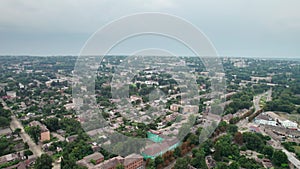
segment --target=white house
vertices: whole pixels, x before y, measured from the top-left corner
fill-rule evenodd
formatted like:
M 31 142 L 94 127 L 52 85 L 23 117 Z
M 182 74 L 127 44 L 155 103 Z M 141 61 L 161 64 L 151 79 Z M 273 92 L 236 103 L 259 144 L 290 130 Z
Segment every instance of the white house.
M 8 91 L 6 92 L 7 96 L 8 96 L 12 98 L 15 98 L 16 96 L 16 92 L 14 91 Z
M 283 120 L 285 121 L 281 121 L 282 126 L 284 126 L 286 128 L 297 128 L 298 126 L 298 124 L 289 120 Z
M 256 118 L 255 123 L 265 125 L 276 126 L 277 124 L 277 122 L 272 120 L 257 119 Z

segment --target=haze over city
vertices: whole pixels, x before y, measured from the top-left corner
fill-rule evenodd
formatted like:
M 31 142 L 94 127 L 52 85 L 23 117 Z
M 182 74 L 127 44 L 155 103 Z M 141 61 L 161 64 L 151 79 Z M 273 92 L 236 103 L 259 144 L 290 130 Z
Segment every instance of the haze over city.
M 238 57 L 242 56 L 257 57 L 263 56 L 272 57 L 295 57 L 299 56 L 300 30 L 300 14 L 298 11 L 300 2 L 296 0 L 285 1 L 275 0 L 258 1 L 260 0 L 242 1 L 233 0 L 223 1 L 195 1 L 173 0 L 152 0 L 143 1 L 133 0 L 129 1 L 101 0 L 100 1 L 94 0 L 65 1 L 53 0 L 38 1 L 30 0 L 26 1 L 10 0 L 2 0 L 0 8 L 0 55 L 78 55 L 85 42 L 93 33 L 104 25 L 123 16 L 144 12 L 159 12 L 166 13 L 178 16 L 187 20 L 203 31 L 213 43 L 218 51 L 220 56 L 234 56 Z M 130 48 L 139 46 L 142 48 L 154 44 L 148 40 L 141 38 L 126 44 L 114 51 L 114 54 L 130 54 Z M 183 55 L 190 55 L 190 53 L 181 48 L 177 49 L 177 44 L 168 44 L 167 41 L 158 39 L 155 43 L 162 48 L 169 48 Z

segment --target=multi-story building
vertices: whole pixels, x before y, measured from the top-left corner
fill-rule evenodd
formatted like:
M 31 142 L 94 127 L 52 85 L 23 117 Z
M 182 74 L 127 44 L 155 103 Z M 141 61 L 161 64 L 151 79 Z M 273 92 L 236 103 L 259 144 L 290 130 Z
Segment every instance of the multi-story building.
M 124 165 L 124 169 L 140 169 L 144 168 L 143 163 L 143 157 L 137 154 L 132 154 L 130 155 L 129 155 L 125 157 L 123 165 Z
M 120 156 L 115 157 L 105 161 L 99 164 L 92 167 L 90 168 L 95 169 L 116 169 L 117 166 L 120 165 L 124 166 L 124 169 L 144 169 L 143 158 L 143 157 L 137 154 L 132 154 L 130 155 L 129 155 L 124 158 Z
M 104 157 L 101 153 L 97 152 L 96 152 L 92 154 L 84 157 L 84 158 L 76 162 L 79 165 L 84 166 L 89 168 L 95 165 L 99 164 L 104 161 Z

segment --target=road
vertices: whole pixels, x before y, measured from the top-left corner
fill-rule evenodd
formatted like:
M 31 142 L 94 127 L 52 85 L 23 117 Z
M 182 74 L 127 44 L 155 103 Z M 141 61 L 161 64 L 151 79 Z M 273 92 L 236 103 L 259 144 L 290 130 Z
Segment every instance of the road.
M 259 95 L 255 96 L 254 95 L 253 102 L 255 110 L 256 111 L 261 110 L 260 105 L 260 100 L 262 96 L 266 96 L 266 101 L 271 101 L 272 99 L 272 88 L 271 88 L 266 92 Z
M 22 129 L 21 130 L 20 135 L 23 140 L 23 142 L 25 142 L 29 145 L 29 149 L 33 152 L 33 154 L 36 158 L 40 156 L 43 152 L 40 146 L 35 144 L 30 137 L 25 131 L 23 126 L 19 120 L 16 117 L 13 113 L 13 112 L 7 105 L 3 100 L 2 98 L 0 101 L 1 101 L 5 109 L 10 110 L 12 112 L 11 119 L 10 127 L 13 131 L 18 128 Z
M 22 129 L 21 130 L 21 131 L 20 135 L 23 140 L 23 142 L 27 142 L 31 151 L 33 152 L 33 154 L 36 158 L 40 156 L 42 156 L 40 155 L 44 153 L 43 152 L 40 146 L 35 144 L 32 140 L 30 136 L 24 131 L 24 127 L 23 126 L 17 118 L 13 115 L 11 117 L 12 120 L 10 126 L 12 130 L 14 130 L 18 128 Z
M 257 111 L 261 110 L 259 103 L 260 103 L 260 100 L 263 95 L 264 94 L 260 94 L 262 95 L 254 96 L 253 101 L 253 103 L 255 110 L 256 113 Z
M 15 115 L 12 115 L 11 118 L 10 128 L 14 131 L 15 129 L 20 128 L 21 130 L 20 135 L 24 143 L 26 142 L 28 144 L 29 148 L 33 153 L 34 157 L 37 158 L 39 157 L 44 153 L 40 145 L 36 145 L 31 138 L 25 131 L 23 126 L 19 120 L 17 119 Z M 61 168 L 60 163 L 61 160 L 59 158 L 58 160 L 53 162 L 52 165 L 54 166 L 51 168 L 55 169 L 59 169 Z M 12 111 L 7 105 L 2 98 L 1 100 L 0 98 L 0 103 L 1 101 L 4 108 L 5 109 L 9 110 L 13 113 Z M 61 141 L 65 140 L 66 139 L 56 133 L 53 133 L 53 135 L 59 139 Z
M 40 156 L 43 152 L 40 146 L 35 144 L 31 138 L 25 131 L 23 126 L 19 120 L 16 117 L 13 113 L 13 112 L 7 105 L 4 101 L 5 100 L 1 99 L 2 104 L 4 107 L 4 109 L 10 110 L 12 112 L 11 119 L 10 127 L 13 131 L 18 128 L 22 129 L 21 130 L 20 135 L 23 140 L 23 142 L 27 142 L 28 146 L 29 144 L 29 148 L 33 153 L 33 154 L 36 158 Z
M 267 96 L 267 97 L 266 101 L 269 102 L 267 101 L 272 101 L 272 89 L 271 87 L 269 91 L 268 89 Z

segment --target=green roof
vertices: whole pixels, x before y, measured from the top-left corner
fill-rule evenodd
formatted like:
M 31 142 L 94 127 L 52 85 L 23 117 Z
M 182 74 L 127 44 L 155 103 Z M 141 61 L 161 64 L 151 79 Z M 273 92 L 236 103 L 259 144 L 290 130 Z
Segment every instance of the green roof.
M 156 143 L 159 143 L 163 141 L 164 139 L 158 135 L 154 134 L 150 132 L 147 132 L 147 138 L 152 141 Z

